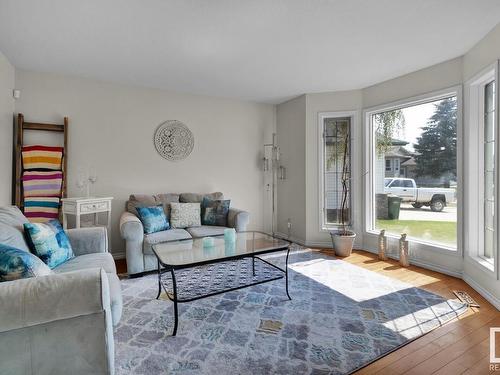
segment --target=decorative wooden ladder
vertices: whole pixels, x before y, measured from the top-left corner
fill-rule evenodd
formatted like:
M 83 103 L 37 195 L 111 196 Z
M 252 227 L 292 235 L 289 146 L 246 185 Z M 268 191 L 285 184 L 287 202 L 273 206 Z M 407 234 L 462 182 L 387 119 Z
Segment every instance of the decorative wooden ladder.
M 56 132 L 63 133 L 64 145 L 62 165 L 62 173 L 63 175 L 61 197 L 63 198 L 67 197 L 67 173 L 68 127 L 68 117 L 64 117 L 63 124 L 51 124 L 41 123 L 25 122 L 23 114 L 19 113 L 17 119 L 17 123 L 14 129 L 15 148 L 14 153 L 14 169 L 13 192 L 13 203 L 23 211 L 23 185 L 21 179 L 23 174 L 22 155 L 22 148 L 24 144 L 24 130 L 30 130 Z

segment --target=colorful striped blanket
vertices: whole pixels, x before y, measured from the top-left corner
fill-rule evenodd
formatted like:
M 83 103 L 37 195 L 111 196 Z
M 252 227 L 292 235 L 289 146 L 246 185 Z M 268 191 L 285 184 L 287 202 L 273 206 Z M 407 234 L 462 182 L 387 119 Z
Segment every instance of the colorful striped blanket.
M 61 170 L 61 166 L 63 153 L 63 147 L 48 146 L 36 145 L 30 146 L 22 146 L 22 153 L 23 169 L 26 170 L 34 169 L 38 169 Z
M 61 192 L 62 179 L 63 175 L 62 172 L 25 171 L 22 177 L 24 194 L 24 198 L 31 197 L 61 197 Z
M 33 197 L 29 198 L 24 198 L 24 214 L 30 222 L 44 222 L 48 221 L 52 219 L 57 219 L 59 211 L 60 199 L 57 197 Z

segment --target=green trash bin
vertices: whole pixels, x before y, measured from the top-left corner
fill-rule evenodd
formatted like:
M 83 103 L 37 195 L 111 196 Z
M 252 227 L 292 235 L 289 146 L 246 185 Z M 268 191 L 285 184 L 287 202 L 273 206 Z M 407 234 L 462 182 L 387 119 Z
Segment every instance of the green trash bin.
M 402 202 L 402 198 L 395 196 L 389 195 L 387 199 L 388 199 L 388 216 L 390 220 L 398 220 L 399 218 L 401 202 Z

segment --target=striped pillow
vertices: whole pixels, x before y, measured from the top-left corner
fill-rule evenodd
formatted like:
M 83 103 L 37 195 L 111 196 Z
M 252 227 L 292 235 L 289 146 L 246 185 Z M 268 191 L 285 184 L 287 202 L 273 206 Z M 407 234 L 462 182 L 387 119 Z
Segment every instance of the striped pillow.
M 24 194 L 24 198 L 31 197 L 60 197 L 61 195 L 62 176 L 63 176 L 62 172 L 51 172 L 29 171 L 25 171 L 22 177 Z
M 61 166 L 63 151 L 63 147 L 46 146 L 38 145 L 34 145 L 32 146 L 23 146 L 22 151 L 23 167 L 25 170 L 30 169 L 38 169 L 61 170 Z
M 33 223 L 42 223 L 54 219 L 58 219 L 59 209 L 59 205 L 60 205 L 58 197 L 33 197 L 29 198 L 24 198 L 24 214 L 29 221 Z

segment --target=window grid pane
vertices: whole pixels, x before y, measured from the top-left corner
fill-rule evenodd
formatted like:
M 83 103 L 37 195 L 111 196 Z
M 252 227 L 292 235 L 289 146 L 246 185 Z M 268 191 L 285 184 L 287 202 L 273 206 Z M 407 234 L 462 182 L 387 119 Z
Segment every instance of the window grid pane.
M 341 224 L 342 188 L 343 162 L 346 136 L 350 139 L 348 132 L 350 131 L 350 119 L 346 118 L 329 118 L 324 120 L 324 133 L 323 142 L 325 163 L 324 164 L 324 222 L 329 225 L 336 225 Z M 347 176 L 348 197 L 345 215 L 347 224 L 350 224 L 350 145 L 348 141 L 347 146 L 347 165 L 346 178 Z
M 493 260 L 495 251 L 495 237 L 496 233 L 495 226 L 495 168 L 496 170 L 495 159 L 496 135 L 494 120 L 495 114 L 495 82 L 493 81 L 486 85 L 484 89 L 484 181 L 484 189 L 483 193 L 484 201 L 484 246 L 483 255 L 485 258 Z

